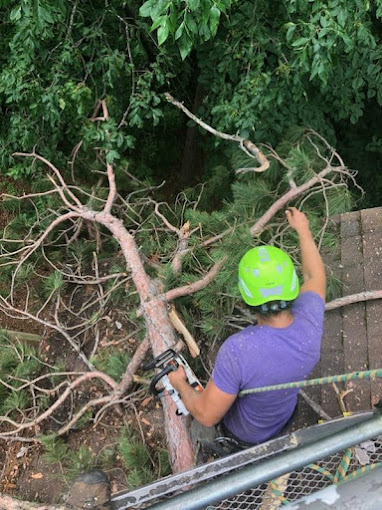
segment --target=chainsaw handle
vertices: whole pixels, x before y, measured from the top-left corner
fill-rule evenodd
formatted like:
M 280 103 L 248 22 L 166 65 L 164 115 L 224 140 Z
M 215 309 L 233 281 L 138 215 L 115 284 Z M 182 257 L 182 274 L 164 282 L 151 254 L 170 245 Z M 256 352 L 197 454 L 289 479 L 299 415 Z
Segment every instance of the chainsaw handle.
M 154 368 L 158 368 L 162 365 L 174 358 L 175 358 L 176 354 L 174 350 L 170 349 L 168 349 L 161 354 L 145 365 L 143 366 L 143 370 L 150 370 Z
M 177 363 L 171 364 L 173 363 L 169 364 L 160 372 L 153 378 L 150 384 L 150 391 L 156 396 L 161 392 L 156 389 L 156 384 L 165 376 L 171 372 L 176 371 L 179 365 Z

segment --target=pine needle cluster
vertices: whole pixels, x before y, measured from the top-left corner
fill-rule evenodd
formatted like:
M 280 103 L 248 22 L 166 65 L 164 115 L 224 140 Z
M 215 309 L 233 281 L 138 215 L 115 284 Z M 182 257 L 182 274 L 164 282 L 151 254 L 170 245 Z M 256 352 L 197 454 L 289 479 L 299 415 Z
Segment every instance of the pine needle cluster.
M 111 376 L 114 380 L 119 381 L 126 370 L 126 368 L 130 360 L 130 354 L 125 350 L 119 349 L 115 347 L 101 349 L 92 360 L 92 361 L 97 369 L 106 373 Z
M 41 371 L 42 366 L 38 359 L 36 351 L 33 347 L 10 340 L 6 334 L 0 333 L 0 380 L 6 382 L 7 386 L 0 383 L 0 414 L 5 415 L 10 414 L 15 417 L 18 412 L 28 409 L 32 404 L 32 398 L 27 389 L 20 389 L 28 379 L 38 376 Z
M 42 436 L 38 439 L 44 445 L 44 452 L 43 456 L 45 461 L 51 463 L 57 463 L 60 465 L 61 471 L 57 476 L 64 479 L 67 484 L 70 484 L 80 473 L 100 466 L 95 454 L 90 448 L 81 445 L 78 450 L 74 450 L 66 443 L 64 439 L 53 434 L 52 435 Z
M 127 480 L 130 487 L 133 488 L 147 484 L 153 481 L 157 478 L 169 474 L 171 470 L 167 451 L 163 449 L 159 449 L 155 452 L 150 452 L 149 448 L 138 439 L 133 431 L 125 430 L 120 437 L 118 444 L 119 454 L 127 472 Z M 158 465 L 159 472 L 155 466 Z

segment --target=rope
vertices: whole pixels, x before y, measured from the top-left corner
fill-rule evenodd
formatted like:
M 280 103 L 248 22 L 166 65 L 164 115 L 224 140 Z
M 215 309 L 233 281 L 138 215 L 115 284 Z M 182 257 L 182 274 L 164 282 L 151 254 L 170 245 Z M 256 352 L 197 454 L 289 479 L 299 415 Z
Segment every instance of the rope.
M 357 478 L 365 473 L 378 467 L 382 466 L 382 462 L 377 462 L 377 463 L 366 465 L 346 475 L 343 479 L 338 481 L 338 484 L 341 484 Z
M 337 468 L 336 472 L 332 481 L 336 484 L 345 479 L 353 456 L 353 452 L 352 448 L 347 448 L 344 453 L 342 458 Z
M 248 394 L 258 393 L 262 392 L 295 388 L 301 388 L 309 386 L 321 385 L 340 382 L 343 382 L 360 379 L 372 379 L 382 377 L 382 368 L 372 370 L 351 372 L 343 374 L 313 379 L 280 384 L 248 389 L 240 391 L 238 395 L 241 397 Z

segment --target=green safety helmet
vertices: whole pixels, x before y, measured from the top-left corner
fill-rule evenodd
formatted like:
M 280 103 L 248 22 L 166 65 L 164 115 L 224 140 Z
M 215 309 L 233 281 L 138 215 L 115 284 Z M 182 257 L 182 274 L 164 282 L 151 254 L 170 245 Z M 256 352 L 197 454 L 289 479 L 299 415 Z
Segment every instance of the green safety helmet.
M 259 306 L 272 301 L 292 301 L 298 296 L 299 290 L 299 283 L 295 269 L 292 261 L 288 254 L 276 247 L 272 246 L 259 246 L 251 249 L 244 254 L 239 263 L 239 286 L 240 292 L 244 300 L 248 305 L 255 306 Z

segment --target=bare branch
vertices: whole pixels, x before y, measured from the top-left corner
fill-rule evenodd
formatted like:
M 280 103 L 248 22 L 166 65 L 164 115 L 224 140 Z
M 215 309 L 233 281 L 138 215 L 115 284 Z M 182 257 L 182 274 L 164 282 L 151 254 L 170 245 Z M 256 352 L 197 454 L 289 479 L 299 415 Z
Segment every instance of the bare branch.
M 180 229 L 171 224 L 167 219 L 159 210 L 160 203 L 155 202 L 154 212 L 162 221 L 170 231 L 176 233 L 179 237 L 180 235 Z
M 115 177 L 114 172 L 112 166 L 108 163 L 106 164 L 107 168 L 107 175 L 109 183 L 109 192 L 107 200 L 104 208 L 104 212 L 106 213 L 110 213 L 111 211 L 112 206 L 115 200 L 117 192 L 116 191 Z
M 366 291 L 359 293 L 338 298 L 333 300 L 329 302 L 325 305 L 325 311 L 327 311 L 359 302 L 363 302 L 367 301 L 372 300 L 382 299 L 382 290 L 375 290 L 373 291 Z
M 90 119 L 92 122 L 101 121 L 107 121 L 109 117 L 108 112 L 107 105 L 105 100 L 98 100 L 96 104 L 95 108 L 92 115 Z M 101 108 L 102 110 L 102 116 L 97 116 L 100 110 Z
M 27 252 L 21 259 L 17 264 L 16 268 L 12 276 L 11 296 L 13 292 L 15 278 L 18 271 L 22 264 L 41 246 L 44 241 L 53 230 L 61 223 L 70 219 L 76 218 L 80 215 L 76 212 L 69 212 L 55 219 L 40 237 L 39 239 L 34 242 L 31 246 L 26 247 Z
M 335 171 L 336 169 L 330 166 L 328 166 L 320 172 L 309 180 L 303 184 L 295 188 L 291 189 L 281 197 L 275 202 L 273 204 L 250 229 L 252 236 L 256 236 L 260 234 L 266 225 L 275 214 L 285 207 L 288 203 L 296 198 L 305 192 L 312 187 L 317 183 L 319 183 L 321 179 L 331 172 Z
M 180 287 L 168 291 L 161 296 L 165 302 L 169 302 L 175 299 L 186 295 L 190 295 L 205 288 L 213 279 L 218 273 L 223 266 L 227 259 L 227 257 L 223 257 L 220 261 L 216 262 L 210 270 L 205 274 L 203 278 L 193 283 Z
M 52 329 L 58 332 L 68 341 L 71 346 L 77 353 L 81 359 L 90 370 L 94 369 L 93 365 L 90 362 L 75 341 L 71 337 L 63 328 L 58 325 L 43 319 L 25 310 L 17 308 L 11 304 L 5 299 L 0 295 L 0 310 L 7 315 L 11 317 L 20 319 L 21 318 L 31 319 L 36 322 L 44 326 Z
M 39 160 L 51 169 L 58 179 L 61 184 L 63 188 L 79 209 L 82 209 L 82 204 L 75 195 L 71 192 L 63 178 L 61 173 L 50 161 L 36 153 L 21 153 L 17 152 L 12 154 L 14 156 L 29 157 Z M 76 210 L 75 206 L 72 206 L 73 210 Z
M 270 165 L 269 161 L 267 159 L 257 146 L 250 141 L 243 138 L 237 135 L 231 135 L 220 132 L 213 128 L 190 112 L 182 103 L 178 101 L 170 94 L 166 92 L 165 97 L 169 102 L 178 108 L 197 124 L 210 133 L 217 137 L 227 140 L 238 142 L 241 149 L 249 156 L 256 159 L 261 166 L 256 168 L 246 168 L 237 170 L 237 173 L 245 173 L 250 171 L 257 172 L 262 172 L 268 169 Z
M 120 398 L 123 394 L 127 392 L 133 383 L 133 377 L 139 368 L 143 361 L 150 347 L 150 342 L 147 336 L 140 344 L 134 353 L 133 357 L 128 365 L 125 373 L 122 378 L 120 382 L 116 387 L 114 391 L 112 396 L 112 400 Z
M 69 384 L 67 388 L 47 410 L 38 416 L 35 420 L 31 420 L 20 424 L 4 416 L 0 417 L 0 421 L 6 422 L 13 426 L 14 430 L 5 431 L 0 433 L 0 437 L 5 437 L 20 433 L 23 430 L 33 427 L 37 425 L 52 415 L 53 412 L 62 404 L 75 388 L 84 382 L 94 378 L 103 380 L 105 382 L 113 389 L 114 389 L 116 385 L 115 381 L 106 374 L 98 371 L 94 371 L 85 374 L 77 378 L 76 380 Z
M 54 190 L 50 190 L 43 192 L 33 193 L 27 194 L 23 194 L 21 197 L 4 193 L 2 193 L 2 198 L 6 198 L 14 200 L 21 201 L 29 198 L 33 198 L 50 195 L 57 193 L 58 193 L 58 189 L 52 189 Z
M 105 396 L 95 399 L 93 399 L 86 403 L 73 417 L 70 421 L 58 430 L 57 434 L 62 435 L 66 434 L 80 419 L 89 409 L 96 407 L 102 404 L 110 402 L 110 395 Z

